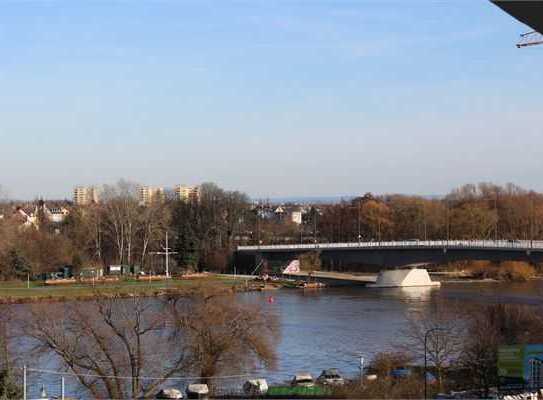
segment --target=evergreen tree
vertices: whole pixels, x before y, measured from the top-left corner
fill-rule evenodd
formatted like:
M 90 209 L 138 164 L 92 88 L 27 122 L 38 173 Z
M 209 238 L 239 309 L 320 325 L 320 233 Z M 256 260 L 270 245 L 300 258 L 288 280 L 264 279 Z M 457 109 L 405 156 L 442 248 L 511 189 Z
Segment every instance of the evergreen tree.
M 8 256 L 9 262 L 11 269 L 11 274 L 15 277 L 19 279 L 26 279 L 27 275 L 31 272 L 31 268 L 28 262 L 16 249 L 11 249 Z
M 199 261 L 199 242 L 190 222 L 186 222 L 181 224 L 177 225 L 177 235 L 175 245 L 175 250 L 177 253 L 176 257 L 179 265 L 186 269 L 196 269 Z
M 196 205 L 185 202 L 179 202 L 176 206 L 173 214 L 172 227 L 174 229 L 176 236 L 173 250 L 177 252 L 175 258 L 179 266 L 186 269 L 196 269 L 199 263 L 200 247 L 200 242 L 197 233 L 195 229 L 196 225 Z

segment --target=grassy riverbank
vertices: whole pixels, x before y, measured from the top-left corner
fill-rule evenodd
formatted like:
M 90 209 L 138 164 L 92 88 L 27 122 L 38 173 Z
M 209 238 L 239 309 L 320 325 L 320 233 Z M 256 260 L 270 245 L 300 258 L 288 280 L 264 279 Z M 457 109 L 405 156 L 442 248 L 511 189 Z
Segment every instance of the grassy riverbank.
M 181 293 L 203 283 L 214 284 L 239 290 L 256 290 L 254 283 L 243 278 L 237 278 L 210 274 L 205 277 L 194 279 L 172 279 L 160 281 L 130 280 L 121 280 L 113 282 L 92 284 L 78 282 L 73 284 L 47 285 L 40 281 L 20 282 L 21 281 L 0 282 L 0 303 L 20 303 L 49 300 L 56 301 L 92 298 L 98 291 L 102 294 L 115 294 L 128 296 L 136 294 L 140 295 L 157 296 L 168 293 Z

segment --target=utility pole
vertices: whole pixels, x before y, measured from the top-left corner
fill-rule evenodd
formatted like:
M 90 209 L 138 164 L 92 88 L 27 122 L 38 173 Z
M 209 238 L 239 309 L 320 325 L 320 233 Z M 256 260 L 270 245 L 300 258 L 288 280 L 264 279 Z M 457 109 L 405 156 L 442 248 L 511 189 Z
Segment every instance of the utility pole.
M 170 277 L 169 268 L 169 255 L 174 254 L 178 254 L 178 252 L 176 252 L 170 251 L 169 244 L 169 238 L 168 231 L 166 231 L 165 236 L 165 246 L 162 246 L 163 251 L 157 252 L 151 252 L 151 254 L 164 255 L 165 255 L 165 261 L 166 277 L 168 278 Z
M 533 247 L 534 231 L 534 208 L 533 193 L 531 193 L 530 196 L 530 210 L 531 208 L 530 215 L 530 247 Z
M 358 202 L 358 242 L 360 246 L 361 240 L 361 199 L 359 199 Z
M 257 244 L 259 247 L 261 243 L 260 238 L 260 210 L 258 206 L 257 207 L 256 212 L 256 216 L 257 234 Z
M 25 364 L 23 367 L 23 400 L 27 400 L 27 368 Z
M 496 192 L 494 200 L 495 218 L 495 242 L 497 242 L 498 238 L 498 217 L 497 198 L 497 192 Z
M 447 217 L 446 225 L 447 233 L 446 231 L 447 239 L 447 245 L 450 239 L 450 204 L 448 199 L 447 202 L 447 213 L 446 217 Z
M 314 231 L 314 243 L 316 246 L 317 240 L 317 211 L 315 207 L 314 209 L 313 215 Z
M 426 204 L 424 201 L 423 206 L 423 215 L 424 233 L 424 240 L 427 241 L 427 228 L 426 211 Z
M 363 382 L 364 370 L 364 363 L 365 361 L 363 356 L 360 356 L 359 362 L 360 378 L 360 384 L 364 383 Z

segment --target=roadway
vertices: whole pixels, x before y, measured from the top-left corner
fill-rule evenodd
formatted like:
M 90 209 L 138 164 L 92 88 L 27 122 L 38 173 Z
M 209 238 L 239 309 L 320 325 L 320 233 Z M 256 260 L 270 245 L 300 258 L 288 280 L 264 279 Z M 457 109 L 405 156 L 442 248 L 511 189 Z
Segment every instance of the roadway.
M 312 250 L 316 249 L 325 250 L 360 249 L 370 248 L 373 249 L 380 248 L 385 249 L 408 248 L 454 248 L 469 249 L 524 250 L 528 251 L 530 250 L 543 251 L 543 241 L 521 240 L 442 240 L 432 241 L 408 240 L 406 241 L 385 241 L 334 243 L 328 243 L 281 245 L 270 245 L 240 246 L 236 247 L 238 252 L 281 251 Z
M 519 240 L 436 240 L 432 241 L 414 240 L 404 241 L 386 241 L 334 243 L 295 244 L 248 246 L 238 246 L 235 256 L 235 265 L 240 268 L 239 272 L 250 272 L 263 260 L 275 265 L 282 264 L 286 265 L 290 261 L 307 252 L 315 251 L 320 254 L 322 265 L 326 270 L 338 271 L 377 272 L 382 268 L 397 267 L 405 265 L 420 263 L 426 263 L 442 265 L 452 262 L 468 260 L 486 260 L 495 262 L 508 261 L 521 261 L 537 264 L 543 263 L 543 241 Z

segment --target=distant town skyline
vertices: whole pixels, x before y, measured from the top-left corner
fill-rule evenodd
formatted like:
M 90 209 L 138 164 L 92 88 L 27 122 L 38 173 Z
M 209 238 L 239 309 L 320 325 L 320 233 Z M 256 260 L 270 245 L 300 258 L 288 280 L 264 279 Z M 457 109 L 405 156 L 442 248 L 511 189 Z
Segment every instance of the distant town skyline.
M 363 192 L 441 195 L 458 186 L 477 182 L 512 183 L 543 192 L 540 173 L 543 150 L 543 116 L 539 109 L 543 76 L 538 68 L 543 57 L 541 48 L 516 49 L 518 35 L 530 30 L 487 0 L 394 0 L 326 1 L 229 1 L 186 0 L 177 2 L 59 2 L 6 2 L 0 5 L 0 86 L 0 184 L 13 199 L 71 198 L 73 187 L 115 183 L 120 178 L 155 187 L 214 182 L 224 188 L 240 190 L 255 198 L 349 196 Z

